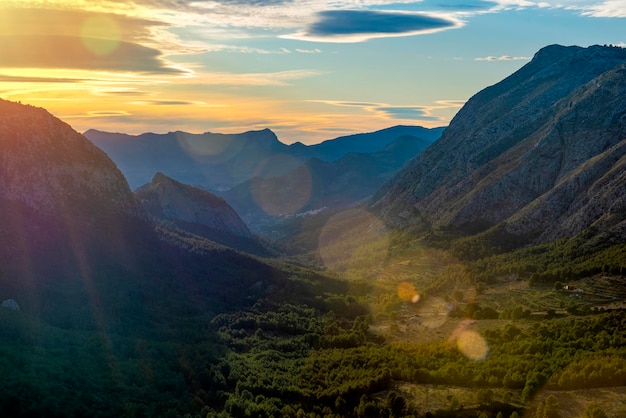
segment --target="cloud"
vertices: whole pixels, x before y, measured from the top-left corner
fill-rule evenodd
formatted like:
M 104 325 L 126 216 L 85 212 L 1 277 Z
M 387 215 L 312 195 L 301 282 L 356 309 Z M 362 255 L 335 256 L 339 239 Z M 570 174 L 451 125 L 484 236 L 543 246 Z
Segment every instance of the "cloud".
M 315 54 L 322 53 L 322 51 L 321 50 L 317 48 L 313 49 L 301 49 L 297 48 L 295 51 L 299 53 L 308 54 Z
M 385 119 L 401 120 L 440 121 L 443 123 L 448 119 L 435 115 L 436 112 L 452 109 L 457 109 L 463 106 L 466 101 L 454 100 L 443 100 L 437 101 L 432 105 L 420 105 L 396 106 L 383 103 L 369 102 L 343 101 L 321 100 L 309 100 L 313 102 L 321 103 L 333 106 L 360 108 L 367 112 L 374 113 L 378 116 Z
M 205 103 L 199 101 L 177 100 L 144 100 L 140 101 L 133 101 L 128 104 L 144 106 L 146 105 L 167 106 L 186 106 L 190 105 L 197 106 L 205 105 Z
M 536 7 L 537 8 L 550 8 L 570 10 L 579 12 L 583 16 L 607 18 L 626 18 L 626 2 L 623 0 L 606 0 L 602 1 L 592 0 L 582 0 L 556 1 L 552 0 L 546 1 L 510 0 L 492 0 L 496 4 L 494 11 L 505 9 L 520 9 Z
M 174 36 L 161 36 L 170 25 L 155 19 L 136 17 L 114 13 L 106 13 L 67 8 L 51 3 L 48 8 L 26 7 L 11 7 L 11 3 L 0 5 L 0 67 L 9 68 L 51 68 L 95 70 L 168 74 L 172 75 L 186 73 L 184 69 L 176 67 L 165 60 L 165 50 L 185 51 L 179 46 L 172 46 L 178 38 Z M 93 6 L 103 6 L 98 2 L 94 2 Z
M 526 60 L 530 60 L 531 58 L 532 57 L 516 56 L 512 56 L 504 55 L 498 57 L 494 56 L 480 57 L 475 58 L 474 60 L 479 61 L 511 61 Z
M 101 111 L 89 111 L 84 114 L 72 115 L 67 115 L 61 116 L 65 119 L 84 118 L 105 118 L 112 117 L 116 118 L 119 117 L 132 116 L 129 112 L 121 110 L 103 110 Z
M 87 81 L 85 79 L 71 78 L 40 77 L 24 76 L 16 76 L 0 74 L 0 82 L 5 82 L 18 83 L 22 82 L 27 83 L 74 83 L 83 81 Z
M 184 70 L 167 64 L 158 50 L 137 44 L 121 41 L 108 51 L 111 40 L 91 38 L 83 38 L 76 36 L 50 35 L 18 35 L 0 36 L 0 68 L 56 68 L 147 73 L 178 75 L 187 74 Z M 85 46 L 85 40 L 90 41 L 95 45 L 107 46 L 108 53 L 102 54 L 95 53 Z
M 590 6 L 585 9 L 582 14 L 594 17 L 615 18 L 626 18 L 626 2 L 623 0 L 607 0 Z
M 285 36 L 285 38 L 316 41 L 335 42 L 358 42 L 379 37 L 404 36 L 433 33 L 438 31 L 460 27 L 462 25 L 460 21 L 452 18 L 423 13 L 392 12 L 367 10 L 326 10 L 318 13 L 314 22 L 303 32 Z
M 291 80 L 306 78 L 325 74 L 325 72 L 316 70 L 288 70 L 284 71 L 261 73 L 239 73 L 217 72 L 211 72 L 199 74 L 202 78 L 202 87 L 214 85 L 252 86 L 287 86 Z
M 392 106 L 381 106 L 373 108 L 375 111 L 383 113 L 386 116 L 393 119 L 404 119 L 427 120 L 438 120 L 439 118 L 430 114 L 427 108 L 422 106 L 406 107 L 398 106 L 396 107 Z
M 115 36 L 122 40 L 132 42 L 150 39 L 154 27 L 167 27 L 166 23 L 157 20 L 133 17 L 125 15 L 112 13 L 92 12 L 64 7 L 54 8 L 14 7 L 0 7 L 0 35 L 31 34 L 44 34 L 70 36 L 77 36 L 85 29 L 89 29 L 90 23 L 111 22 L 109 29 L 114 28 L 114 33 L 99 33 L 104 37 Z
M 83 45 L 84 38 L 73 36 L 27 35 L 0 36 L 0 48 L 2 52 L 1 68 L 57 68 L 91 70 L 137 72 L 179 75 L 186 74 L 184 70 L 170 66 L 163 60 L 160 51 L 137 44 L 120 41 L 110 53 L 101 55 L 93 53 Z M 109 42 L 101 39 L 93 39 L 94 43 Z

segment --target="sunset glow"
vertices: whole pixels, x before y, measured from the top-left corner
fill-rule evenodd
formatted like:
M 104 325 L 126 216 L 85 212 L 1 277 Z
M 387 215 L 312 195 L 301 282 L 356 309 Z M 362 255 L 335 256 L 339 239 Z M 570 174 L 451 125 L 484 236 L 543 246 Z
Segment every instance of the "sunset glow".
M 478 2 L 471 7 L 463 2 L 405 1 L 378 0 L 329 2 L 324 0 L 255 2 L 243 0 L 231 2 L 141 0 L 131 3 L 119 0 L 84 1 L 78 0 L 8 0 L 0 5 L 0 97 L 44 107 L 82 131 L 92 128 L 131 133 L 176 131 L 229 133 L 266 128 L 274 130 L 282 141 L 312 143 L 345 134 L 375 130 L 398 124 L 430 126 L 445 126 L 472 93 L 493 83 L 524 65 L 536 50 L 551 43 L 588 45 L 598 43 L 624 44 L 623 27 L 626 9 L 620 2 L 602 1 L 544 2 L 512 1 Z

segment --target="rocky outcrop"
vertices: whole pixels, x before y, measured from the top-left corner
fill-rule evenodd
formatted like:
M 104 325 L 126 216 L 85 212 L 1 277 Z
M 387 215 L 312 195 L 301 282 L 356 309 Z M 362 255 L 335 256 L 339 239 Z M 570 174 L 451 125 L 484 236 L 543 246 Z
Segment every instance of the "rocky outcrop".
M 157 173 L 149 184 L 143 186 L 136 190 L 135 195 L 146 211 L 156 218 L 189 224 L 200 225 L 218 231 L 245 238 L 252 238 L 252 234 L 232 207 L 224 200 L 204 190 L 180 183 L 168 177 L 161 173 Z
M 135 201 L 125 178 L 106 154 L 69 126 L 43 109 L 0 100 L 0 199 L 20 203 L 38 212 L 88 215 L 91 209 L 101 212 L 114 211 L 134 212 L 136 208 Z
M 439 140 L 379 192 L 375 206 L 391 225 L 421 224 L 430 227 L 452 227 L 471 232 L 477 232 L 504 222 L 508 232 L 538 241 L 572 236 L 593 225 L 616 229 L 624 220 L 623 188 L 624 182 L 624 141 L 626 137 L 626 49 L 595 46 L 589 48 L 550 46 L 539 51 L 530 63 L 503 81 L 478 93 L 461 110 Z

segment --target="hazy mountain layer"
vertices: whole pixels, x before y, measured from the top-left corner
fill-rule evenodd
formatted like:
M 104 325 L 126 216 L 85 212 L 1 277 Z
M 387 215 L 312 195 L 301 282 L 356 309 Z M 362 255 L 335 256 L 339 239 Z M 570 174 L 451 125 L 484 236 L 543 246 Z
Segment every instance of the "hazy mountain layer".
M 572 236 L 593 225 L 605 230 L 613 228 L 623 240 L 624 200 L 624 142 L 626 135 L 626 49 L 595 46 L 589 48 L 550 46 L 539 51 L 531 62 L 503 81 L 478 93 L 462 108 L 438 141 L 401 172 L 379 192 L 375 206 L 391 225 L 449 226 L 476 232 L 506 221 L 506 230 L 512 234 L 543 241 Z
M 439 138 L 445 128 L 443 127 L 429 129 L 417 126 L 396 126 L 370 133 L 364 133 L 339 137 L 334 139 L 324 141 L 318 144 L 307 146 L 300 144 L 294 144 L 290 147 L 290 151 L 302 156 L 304 158 L 317 158 L 324 161 L 335 161 L 351 153 L 374 153 L 382 151 L 398 138 L 405 135 L 417 137 L 429 142 L 434 142 Z
M 202 187 L 208 190 L 225 190 L 258 174 L 269 175 L 278 175 L 300 164 L 301 160 L 293 158 L 282 161 L 282 165 L 272 164 L 261 164 L 273 156 L 286 154 L 288 147 L 277 139 L 274 133 L 267 129 L 260 131 L 253 131 L 235 135 L 209 133 L 201 134 L 191 134 L 183 132 L 172 132 L 165 134 L 148 133 L 137 136 L 103 132 L 92 130 L 86 132 L 85 136 L 106 152 L 119 166 L 133 188 L 148 183 L 158 171 L 183 183 Z
M 260 227 L 264 224 L 275 222 L 276 218 L 308 212 L 326 210 L 333 211 L 351 206 L 373 194 L 381 185 L 398 171 L 405 163 L 431 144 L 429 140 L 407 135 L 399 137 L 387 145 L 383 150 L 373 153 L 350 153 L 335 161 L 324 161 L 314 157 L 299 167 L 281 176 L 265 179 L 257 177 L 222 194 L 252 227 Z
M 275 134 L 268 129 L 237 134 L 191 134 L 183 132 L 172 132 L 165 134 L 148 133 L 136 136 L 88 130 L 84 135 L 106 152 L 119 166 L 133 189 L 150 181 L 156 172 L 160 172 L 183 183 L 201 187 L 211 191 L 223 191 L 256 177 L 265 178 L 280 176 L 294 169 L 311 158 L 332 161 L 340 158 L 351 152 L 371 153 L 380 151 L 400 136 L 412 135 L 432 142 L 439 137 L 442 128 L 429 129 L 410 126 L 398 126 L 376 132 L 342 137 L 311 146 L 296 143 L 289 146 L 279 141 Z

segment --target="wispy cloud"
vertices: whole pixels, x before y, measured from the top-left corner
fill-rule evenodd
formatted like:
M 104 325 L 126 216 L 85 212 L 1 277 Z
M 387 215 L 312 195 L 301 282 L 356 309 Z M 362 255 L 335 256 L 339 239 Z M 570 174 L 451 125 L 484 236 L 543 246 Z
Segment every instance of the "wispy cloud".
M 623 0 L 608 0 L 589 6 L 583 11 L 583 15 L 586 15 L 594 17 L 613 18 L 626 18 L 626 2 Z
M 461 108 L 466 101 L 448 100 L 437 101 L 431 105 L 392 105 L 384 103 L 368 102 L 343 101 L 321 100 L 311 100 L 311 102 L 321 103 L 333 106 L 359 108 L 367 112 L 374 113 L 379 117 L 385 119 L 412 121 L 421 121 L 434 122 L 438 121 L 445 122 L 446 119 L 436 114 L 439 111 Z
M 322 53 L 322 50 L 318 49 L 319 48 L 311 49 L 303 49 L 297 48 L 295 51 L 299 53 L 308 54 L 317 54 Z
M 518 56 L 512 56 L 505 55 L 501 56 L 496 56 L 478 57 L 473 60 L 480 61 L 511 61 L 530 60 L 531 58 L 532 57 Z
M 142 100 L 138 101 L 135 101 L 128 103 L 132 105 L 145 106 L 206 106 L 206 103 L 200 101 L 180 100 Z
M 285 86 L 289 85 L 291 81 L 325 74 L 324 72 L 316 70 L 287 70 L 283 71 L 262 73 L 238 73 L 216 72 L 209 72 L 200 74 L 203 85 L 225 85 L 248 86 Z
M 602 1 L 594 0 L 564 0 L 556 1 L 552 0 L 540 1 L 516 0 L 492 0 L 496 4 L 494 11 L 505 9 L 545 8 L 565 9 L 575 11 L 584 16 L 610 18 L 626 18 L 626 3 L 622 0 L 606 0 Z
M 41 77 L 23 76 L 19 76 L 0 74 L 0 82 L 11 83 L 75 83 L 85 81 L 84 79 L 72 78 Z
M 126 111 L 122 110 L 101 110 L 97 111 L 89 111 L 82 114 L 67 115 L 63 115 L 63 118 L 68 119 L 91 118 L 116 118 L 128 116 L 131 116 L 132 114 Z

